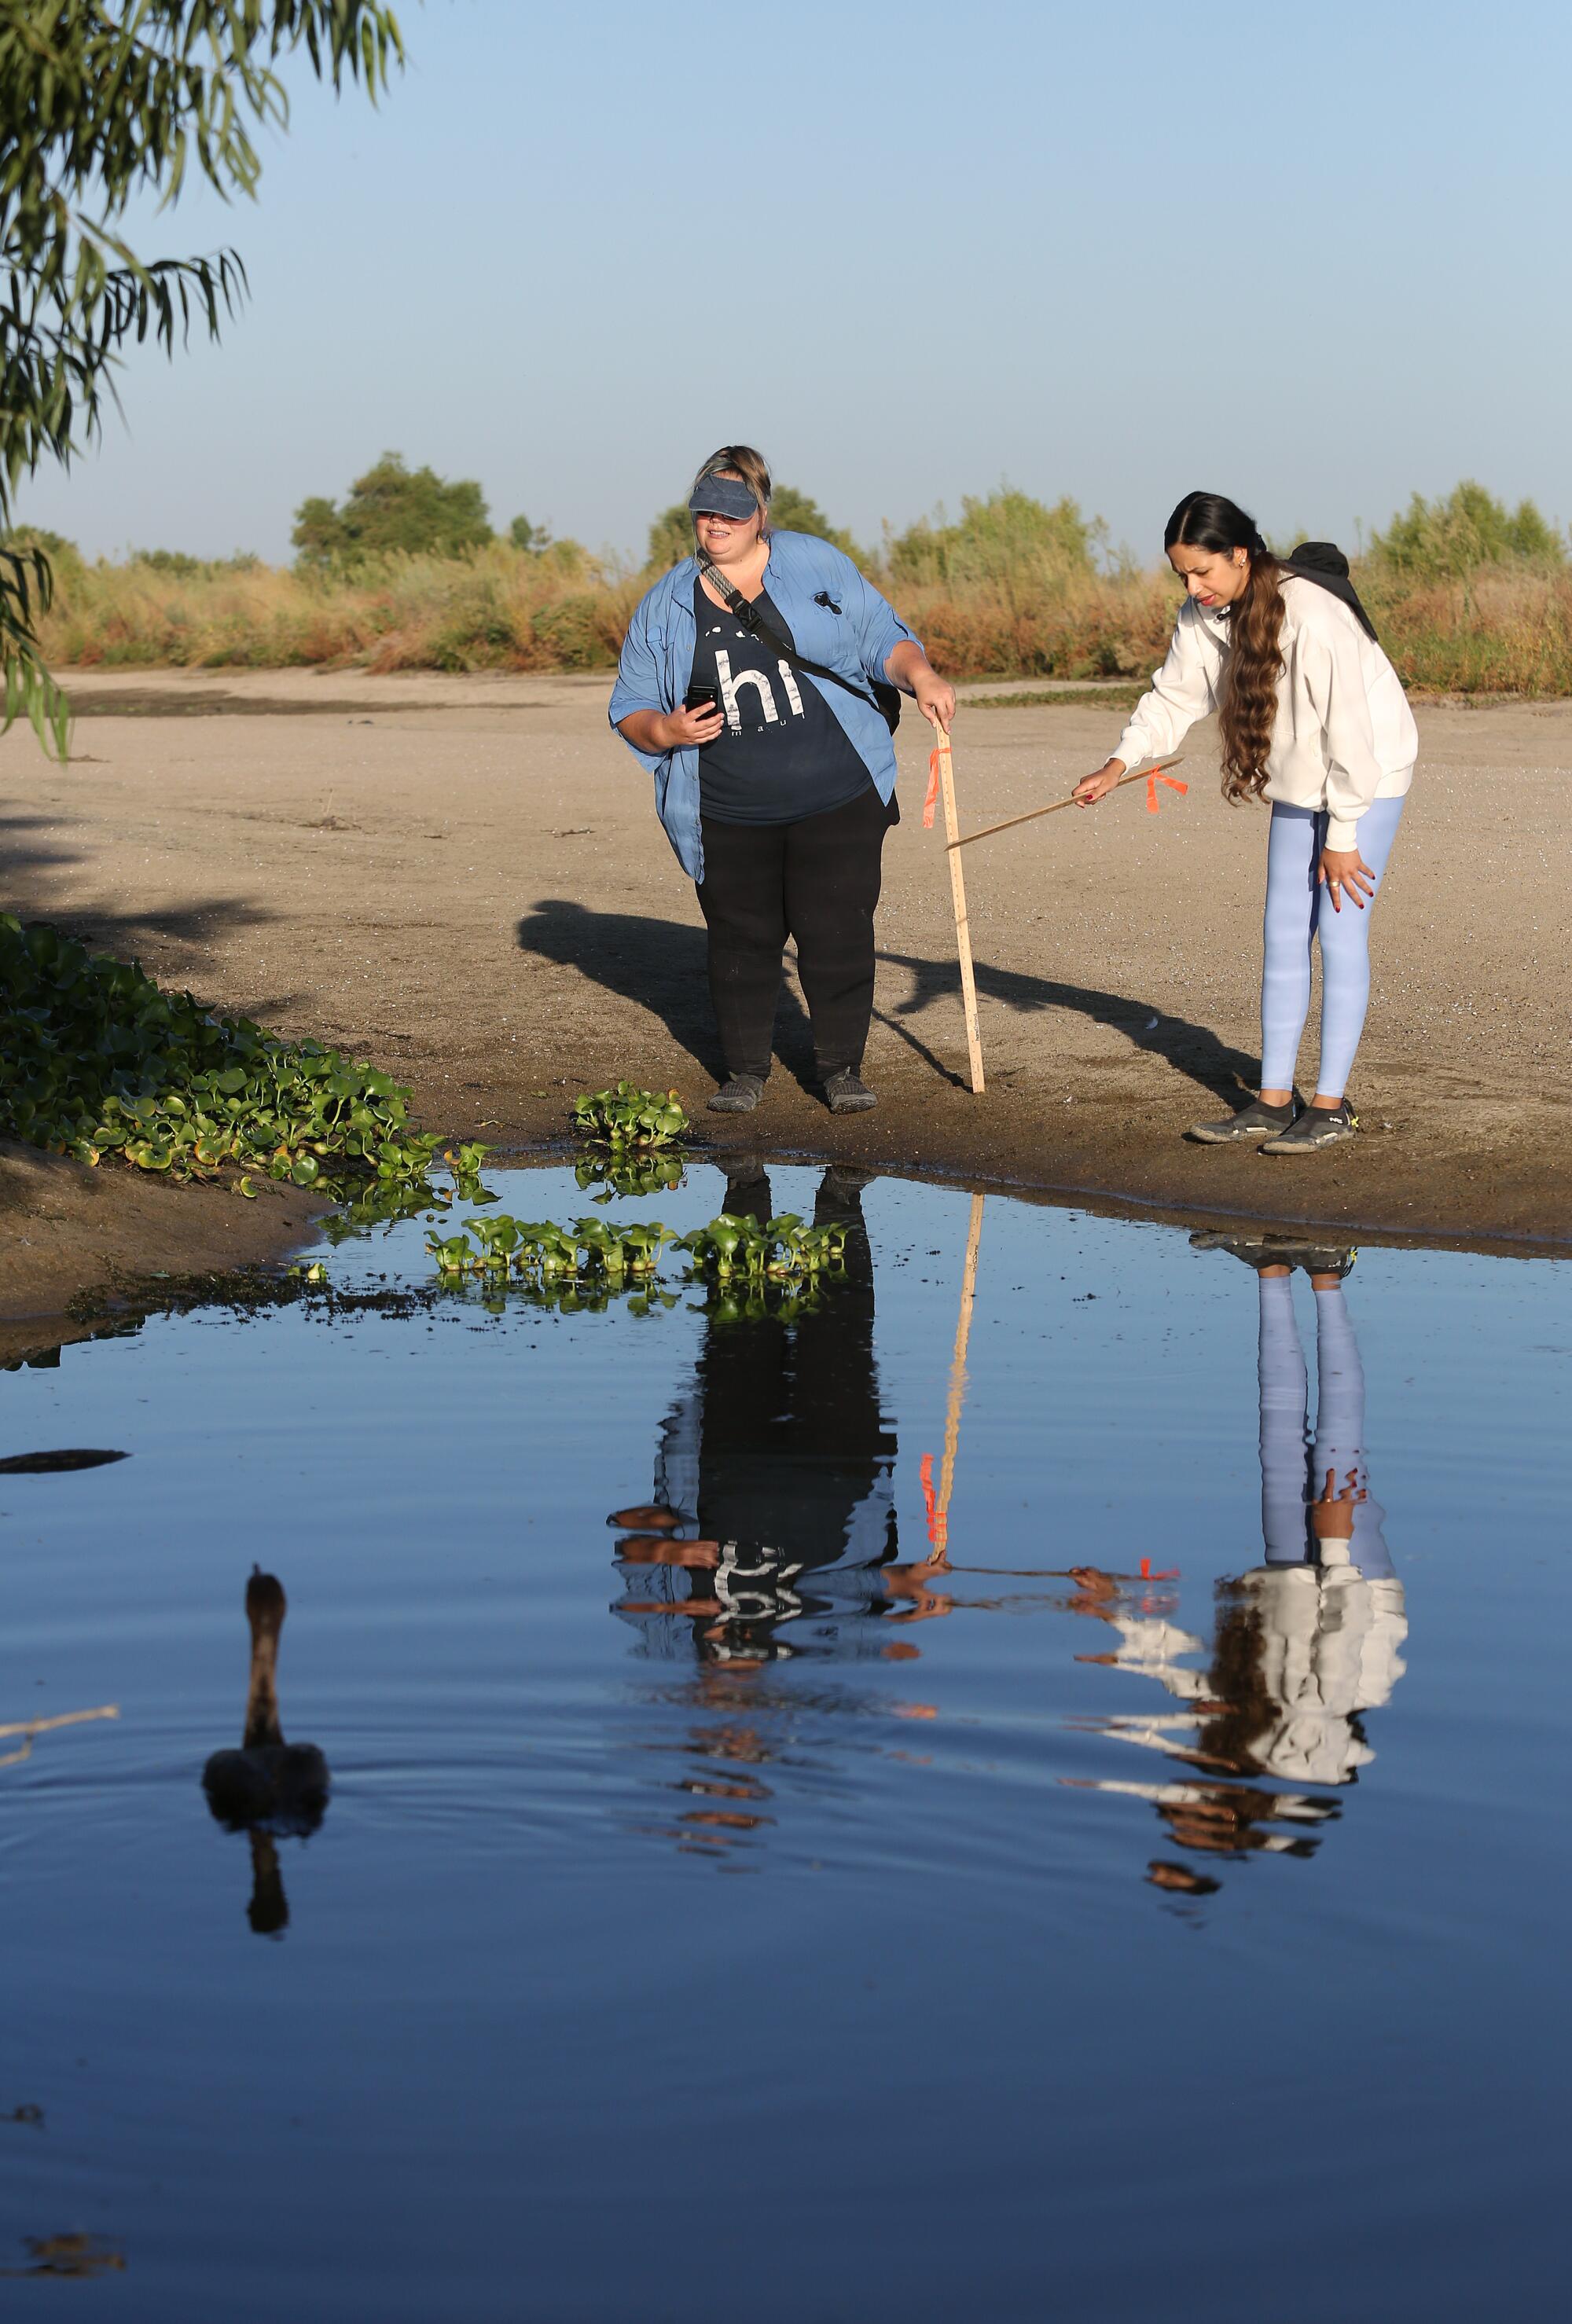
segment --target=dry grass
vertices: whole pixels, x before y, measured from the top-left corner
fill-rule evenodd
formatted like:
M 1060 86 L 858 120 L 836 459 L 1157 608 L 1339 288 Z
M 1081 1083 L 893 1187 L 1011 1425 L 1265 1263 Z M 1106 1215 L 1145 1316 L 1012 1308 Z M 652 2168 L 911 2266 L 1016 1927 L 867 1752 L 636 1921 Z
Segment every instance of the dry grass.
M 589 670 L 613 668 L 628 619 L 647 579 L 606 567 L 570 547 L 534 556 L 498 542 L 458 558 L 402 558 L 353 579 L 323 579 L 261 566 L 164 573 L 144 563 L 66 567 L 43 636 L 56 667 L 269 668 L 356 664 L 376 672 L 407 669 Z M 1162 655 L 1178 600 L 1170 576 L 1150 574 L 1102 575 L 1031 555 L 1000 573 L 909 580 L 893 594 L 939 667 L 957 676 L 1113 679 L 1144 676 Z M 1368 567 L 1357 576 L 1401 677 L 1418 690 L 1572 696 L 1572 576 L 1562 570 L 1490 568 L 1470 579 L 1408 583 L 1387 569 Z

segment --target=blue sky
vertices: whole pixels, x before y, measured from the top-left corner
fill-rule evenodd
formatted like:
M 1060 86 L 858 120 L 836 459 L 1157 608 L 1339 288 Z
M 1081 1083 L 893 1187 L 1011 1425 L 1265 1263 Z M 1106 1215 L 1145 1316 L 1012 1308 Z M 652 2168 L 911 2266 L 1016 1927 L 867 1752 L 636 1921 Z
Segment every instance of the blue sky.
M 144 256 L 238 246 L 254 295 L 218 347 L 128 362 L 101 452 L 23 489 L 20 512 L 104 553 L 133 544 L 286 558 L 292 507 L 310 492 L 336 494 L 385 447 L 482 484 L 500 525 L 519 511 L 592 544 L 632 549 L 715 442 L 744 437 L 863 539 L 1004 479 L 1049 499 L 1068 492 L 1150 560 L 1169 507 L 1194 485 L 1232 492 L 1275 533 L 1299 528 L 1342 539 L 1466 475 L 1572 519 L 1567 272 L 1572 13 L 1562 5 L 1321 0 L 1227 5 L 533 5 L 533 0 L 430 0 L 401 12 L 411 62 L 381 107 L 327 97 L 297 71 L 291 134 L 267 139 L 260 199 L 229 208 L 199 192 L 133 228 Z

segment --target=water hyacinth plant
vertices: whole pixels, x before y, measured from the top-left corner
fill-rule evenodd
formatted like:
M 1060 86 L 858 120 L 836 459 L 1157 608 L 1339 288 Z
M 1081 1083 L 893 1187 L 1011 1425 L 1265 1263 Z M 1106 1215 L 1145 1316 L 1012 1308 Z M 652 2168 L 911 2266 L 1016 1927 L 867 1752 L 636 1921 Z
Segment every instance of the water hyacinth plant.
M 751 1216 L 724 1213 L 680 1240 L 678 1247 L 690 1253 L 696 1273 L 707 1274 L 722 1285 L 740 1277 L 750 1282 L 797 1282 L 841 1268 L 848 1229 L 838 1222 L 810 1227 L 795 1214 L 780 1214 L 762 1224 Z
M 583 1156 L 575 1166 L 575 1176 L 580 1189 L 601 1188 L 591 1199 L 606 1205 L 619 1197 L 636 1197 L 672 1191 L 683 1185 L 687 1163 L 685 1153 L 675 1149 L 622 1149 L 614 1152 Z
M 214 1016 L 187 992 L 164 991 L 135 964 L 97 954 L 53 927 L 0 915 L 0 1132 L 94 1165 L 113 1160 L 182 1180 L 229 1176 L 238 1194 L 254 1193 L 253 1175 L 358 1197 L 387 1215 L 438 1199 L 430 1178 L 440 1140 L 409 1127 L 410 1091 L 380 1071 L 310 1039 L 292 1043 L 269 1035 L 251 1020 Z M 448 1157 L 461 1189 L 485 1198 L 474 1181 L 485 1148 L 473 1144 Z
M 627 1149 L 661 1148 L 679 1143 L 685 1136 L 690 1125 L 675 1090 L 663 1094 L 643 1091 L 624 1078 L 605 1091 L 582 1094 L 573 1102 L 573 1126 L 587 1143 L 609 1148 L 616 1156 Z
M 655 1280 L 661 1250 L 671 1244 L 689 1259 L 689 1280 L 705 1282 L 719 1320 L 740 1320 L 770 1315 L 787 1322 L 809 1311 L 821 1286 L 843 1277 L 846 1228 L 838 1222 L 809 1227 L 794 1214 L 782 1214 L 762 1224 L 751 1217 L 723 1214 L 682 1238 L 660 1222 L 616 1227 L 603 1219 L 582 1218 L 571 1228 L 500 1216 L 472 1220 L 455 1235 L 429 1234 L 426 1247 L 442 1279 L 452 1286 L 472 1277 L 496 1286 L 518 1282 L 536 1291 L 559 1293 L 588 1287 L 600 1296 L 625 1288 L 638 1295 L 639 1313 L 675 1302 Z
M 614 1288 L 628 1283 L 642 1285 L 653 1274 L 662 1247 L 675 1240 L 672 1231 L 658 1222 L 615 1227 L 603 1219 L 582 1218 L 570 1230 L 550 1222 L 525 1222 L 505 1215 L 472 1220 L 454 1236 L 428 1235 L 426 1247 L 442 1277 L 457 1279 L 468 1275 L 545 1284 L 597 1278 Z

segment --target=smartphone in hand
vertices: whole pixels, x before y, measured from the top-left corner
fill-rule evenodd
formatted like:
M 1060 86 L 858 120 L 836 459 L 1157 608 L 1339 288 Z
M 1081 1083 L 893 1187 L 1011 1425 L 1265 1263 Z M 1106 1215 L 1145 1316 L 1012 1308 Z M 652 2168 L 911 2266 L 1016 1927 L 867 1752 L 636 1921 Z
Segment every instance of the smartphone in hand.
M 688 711 L 711 710 L 718 713 L 721 708 L 721 691 L 717 680 L 692 682 L 685 693 L 683 706 Z

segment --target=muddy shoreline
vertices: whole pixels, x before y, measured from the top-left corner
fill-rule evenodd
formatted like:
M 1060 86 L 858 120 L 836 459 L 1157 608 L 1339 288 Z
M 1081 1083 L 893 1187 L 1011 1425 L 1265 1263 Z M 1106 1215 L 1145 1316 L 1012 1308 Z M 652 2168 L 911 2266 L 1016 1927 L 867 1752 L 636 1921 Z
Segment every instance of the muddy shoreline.
M 1221 805 L 1209 733 L 1189 738 L 1190 796 L 1152 818 L 1125 799 L 983 844 L 966 858 L 989 1089 L 969 1092 L 942 844 L 920 822 L 927 734 L 901 727 L 903 819 L 888 844 L 875 1017 L 865 1068 L 882 1100 L 874 1114 L 832 1120 L 815 1091 L 804 1011 L 790 974 L 778 1024 L 778 1061 L 760 1111 L 736 1123 L 703 1111 L 717 1067 L 697 904 L 652 817 L 646 780 L 606 727 L 602 678 L 388 678 L 345 671 L 138 674 L 134 710 L 113 674 L 67 679 L 85 710 L 67 767 L 45 762 L 24 731 L 0 740 L 0 908 L 53 921 L 217 1006 L 341 1045 L 411 1083 L 424 1125 L 523 1156 L 559 1141 L 571 1094 L 622 1075 L 681 1093 L 707 1157 L 819 1157 L 1214 1225 L 1233 1222 L 1532 1252 L 1572 1243 L 1571 704 L 1419 706 L 1422 758 L 1376 932 L 1376 992 L 1353 1093 L 1365 1129 L 1350 1147 L 1298 1160 L 1188 1144 L 1186 1123 L 1225 1110 L 1253 1080 L 1263 817 Z M 35 1218 L 14 1186 L 0 1201 L 0 1315 L 41 1315 L 103 1277 L 281 1258 L 310 1228 L 310 1207 L 271 1194 L 257 1204 L 101 1171 L 76 1210 L 54 1175 Z M 1066 701 L 966 711 L 999 681 L 964 689 L 955 745 L 964 829 L 1057 798 L 1112 745 L 1118 711 Z
M 70 1318 L 71 1305 L 87 1294 L 139 1287 L 150 1279 L 277 1264 L 310 1237 L 325 1204 L 298 1189 L 266 1186 L 250 1202 L 218 1185 L 176 1185 L 122 1166 L 89 1167 L 70 1158 L 0 1139 L 0 1363 L 89 1333 L 91 1323 Z

